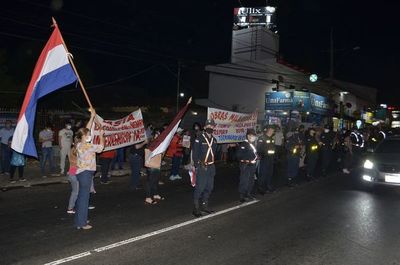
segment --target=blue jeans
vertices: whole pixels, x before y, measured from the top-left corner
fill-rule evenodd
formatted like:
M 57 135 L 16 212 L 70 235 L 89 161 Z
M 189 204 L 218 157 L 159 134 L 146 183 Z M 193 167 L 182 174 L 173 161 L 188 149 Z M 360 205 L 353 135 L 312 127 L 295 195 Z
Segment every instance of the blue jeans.
M 118 164 L 118 166 L 120 170 L 123 169 L 124 155 L 125 148 L 120 148 L 116 150 L 117 154 L 112 161 L 111 166 L 111 170 L 114 170 L 115 168 L 115 164 L 119 163 Z
M 43 147 L 42 150 L 42 157 L 40 162 L 41 170 L 41 174 L 44 175 L 45 175 L 45 167 L 47 160 L 49 161 L 49 165 L 50 173 L 54 173 L 55 171 L 55 167 L 53 157 L 53 147 Z
M 77 179 L 79 183 L 79 190 L 77 199 L 76 203 L 75 224 L 76 227 L 83 227 L 87 225 L 88 215 L 89 200 L 90 196 L 90 191 L 94 174 L 94 171 L 84 171 L 78 174 L 77 175 Z
M 6 172 L 10 172 L 10 164 L 12 151 L 10 147 L 9 146 L 5 144 L 1 144 L 1 169 L 2 173 Z
M 140 155 L 134 154 L 130 154 L 129 156 L 129 160 L 131 168 L 131 184 L 133 189 L 137 188 L 138 184 L 139 184 L 141 175 L 140 172 L 143 166 L 143 159 Z
M 74 209 L 75 207 L 75 206 L 79 191 L 79 184 L 76 176 L 75 175 L 73 176 L 68 176 L 68 179 L 71 185 L 72 190 L 71 193 L 68 206 L 68 209 Z
M 180 157 L 174 156 L 172 159 L 172 163 L 171 174 L 172 176 L 179 175 L 179 171 L 182 159 L 182 157 Z
M 153 196 L 158 195 L 159 195 L 158 190 L 158 184 L 160 176 L 160 170 L 158 169 L 148 168 L 148 172 L 145 185 L 145 190 L 146 198 L 153 198 Z

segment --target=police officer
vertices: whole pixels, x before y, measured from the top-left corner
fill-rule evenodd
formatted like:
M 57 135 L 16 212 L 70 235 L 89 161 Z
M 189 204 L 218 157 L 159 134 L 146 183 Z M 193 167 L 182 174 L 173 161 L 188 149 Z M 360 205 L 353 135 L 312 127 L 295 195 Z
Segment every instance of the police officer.
M 333 132 L 331 131 L 330 126 L 328 124 L 324 126 L 324 130 L 320 136 L 321 156 L 321 160 L 322 164 L 321 165 L 322 169 L 321 172 L 323 177 L 326 177 L 332 158 L 333 151 L 334 137 L 335 137 Z
M 294 130 L 293 130 L 287 134 L 286 144 L 287 156 L 287 186 L 292 187 L 296 178 L 298 174 L 300 158 L 301 145 L 301 141 L 298 132 L 297 133 L 294 127 Z
M 272 180 L 273 174 L 274 164 L 275 150 L 276 152 L 275 145 L 275 134 L 274 136 L 275 131 L 273 126 L 269 125 L 264 128 L 264 135 L 259 138 L 257 146 L 257 151 L 260 157 L 259 171 L 258 186 L 258 190 L 260 194 L 264 195 L 268 191 L 273 192 Z
M 192 152 L 192 156 L 195 168 L 196 168 L 196 184 L 194 192 L 194 207 L 193 214 L 196 218 L 202 216 L 202 212 L 207 213 L 213 213 L 208 207 L 209 198 L 214 186 L 214 177 L 216 172 L 214 163 L 215 159 L 217 144 L 216 140 L 213 136 L 213 131 L 215 127 L 215 122 L 212 120 L 207 120 L 205 124 L 204 131 L 195 139 Z
M 240 162 L 240 179 L 239 188 L 240 198 L 240 202 L 243 203 L 254 198 L 251 193 L 252 193 L 254 185 L 254 178 L 256 170 L 256 164 L 258 159 L 258 155 L 256 147 L 257 143 L 257 135 L 253 129 L 248 129 L 246 136 L 246 140 L 240 144 L 237 153 L 237 157 Z
M 350 140 L 352 144 L 353 158 L 353 163 L 357 165 L 360 164 L 362 151 L 364 147 L 364 138 L 362 134 L 358 128 L 356 126 L 352 131 L 350 135 Z
M 314 128 L 310 128 L 307 135 L 305 139 L 306 156 L 307 166 L 307 174 L 306 176 L 308 181 L 314 180 L 315 178 L 315 170 L 317 163 L 319 155 L 319 143 L 316 137 L 316 132 Z

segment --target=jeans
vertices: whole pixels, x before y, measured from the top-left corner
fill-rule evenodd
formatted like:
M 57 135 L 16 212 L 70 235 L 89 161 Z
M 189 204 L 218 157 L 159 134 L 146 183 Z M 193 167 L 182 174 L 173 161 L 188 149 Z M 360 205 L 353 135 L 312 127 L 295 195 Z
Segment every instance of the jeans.
M 9 146 L 5 144 L 1 144 L 1 165 L 2 173 L 6 172 L 10 172 L 10 165 L 12 150 Z
M 294 156 L 289 154 L 287 158 L 287 177 L 289 181 L 296 179 L 299 169 L 299 165 L 300 157 L 298 156 Z
M 41 173 L 44 177 L 45 173 L 45 166 L 48 159 L 49 161 L 50 174 L 55 172 L 55 169 L 53 157 L 53 148 L 51 147 L 43 147 L 42 150 L 42 158 L 40 162 L 41 169 Z
M 23 178 L 24 170 L 24 166 L 15 166 L 11 165 L 10 168 L 10 179 L 12 180 L 14 179 L 14 175 L 17 168 L 18 168 L 19 179 L 23 179 L 24 177 Z
M 214 165 L 211 165 L 207 166 L 200 166 L 196 168 L 196 184 L 193 197 L 195 205 L 198 204 L 200 200 L 205 203 L 208 203 L 209 198 L 214 187 L 214 179 L 216 172 L 215 167 Z
M 145 188 L 146 198 L 151 198 L 156 195 L 158 195 L 158 183 L 161 171 L 158 169 L 149 168 L 148 171 Z
M 242 163 L 240 166 L 240 178 L 239 189 L 240 197 L 242 198 L 249 197 L 253 191 L 254 183 L 255 180 L 254 177 L 256 170 L 256 165 L 254 164 L 246 164 Z
M 129 160 L 131 168 L 131 184 L 133 189 L 137 188 L 138 184 L 139 184 L 141 175 L 140 172 L 143 166 L 143 159 L 140 155 L 134 154 L 130 154 L 129 156 Z
M 94 173 L 94 171 L 84 171 L 78 174 L 77 175 L 77 179 L 79 183 L 79 190 L 77 199 L 76 203 L 75 226 L 78 227 L 83 227 L 87 225 L 88 215 L 88 210 L 90 194 L 90 191 L 93 179 Z
M 123 169 L 124 156 L 125 148 L 120 148 L 116 150 L 117 154 L 112 161 L 111 166 L 111 170 L 114 170 L 115 168 L 115 163 L 116 165 L 118 162 L 118 166 L 120 170 Z
M 171 174 L 172 176 L 179 175 L 179 171 L 182 159 L 182 157 L 180 157 L 174 156 L 172 159 L 172 163 Z
M 76 201 L 78 196 L 79 188 L 79 183 L 76 176 L 74 175 L 72 176 L 68 176 L 68 179 L 71 185 L 72 190 L 71 193 L 68 206 L 68 209 L 74 209 L 75 207 Z
M 110 167 L 112 160 L 111 158 L 101 158 L 100 156 L 99 161 L 100 166 L 101 164 L 101 182 L 108 182 L 109 180 L 108 175 Z

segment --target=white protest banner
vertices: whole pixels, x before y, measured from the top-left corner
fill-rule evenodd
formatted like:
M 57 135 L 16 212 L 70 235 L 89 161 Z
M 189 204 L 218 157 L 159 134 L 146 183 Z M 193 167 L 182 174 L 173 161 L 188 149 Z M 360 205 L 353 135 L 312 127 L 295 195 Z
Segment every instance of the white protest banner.
M 215 137 L 218 143 L 228 143 L 241 142 L 246 139 L 246 135 L 247 129 L 255 129 L 257 122 L 257 111 L 250 114 L 246 114 L 234 112 L 218 109 L 212 108 L 208 108 L 208 119 L 212 119 L 216 122 L 216 127 L 213 134 Z
M 117 120 L 105 120 L 97 115 L 96 118 L 96 125 L 94 126 L 93 137 L 93 143 L 98 145 L 100 141 L 99 136 L 99 132 L 100 128 L 103 128 L 105 135 L 105 147 L 104 151 L 107 151 L 124 147 L 132 145 L 146 140 L 146 136 L 142 114 L 140 109 L 136 111 L 131 113 L 127 116 L 121 119 Z

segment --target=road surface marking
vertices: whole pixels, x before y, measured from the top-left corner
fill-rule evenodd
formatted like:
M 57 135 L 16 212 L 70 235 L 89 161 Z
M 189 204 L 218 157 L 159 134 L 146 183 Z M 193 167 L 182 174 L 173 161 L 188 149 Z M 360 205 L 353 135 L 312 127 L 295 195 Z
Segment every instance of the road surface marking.
M 146 234 L 131 238 L 108 245 L 103 247 L 98 248 L 72 256 L 44 264 L 47 265 L 56 265 L 79 259 L 90 255 L 98 253 L 115 248 L 129 244 L 135 242 L 151 237 L 165 233 L 174 230 L 187 226 L 192 224 L 224 214 L 235 210 L 249 206 L 258 202 L 258 200 L 248 202 L 223 210 L 198 218 L 194 219 L 181 223 L 168 227 L 157 230 Z

